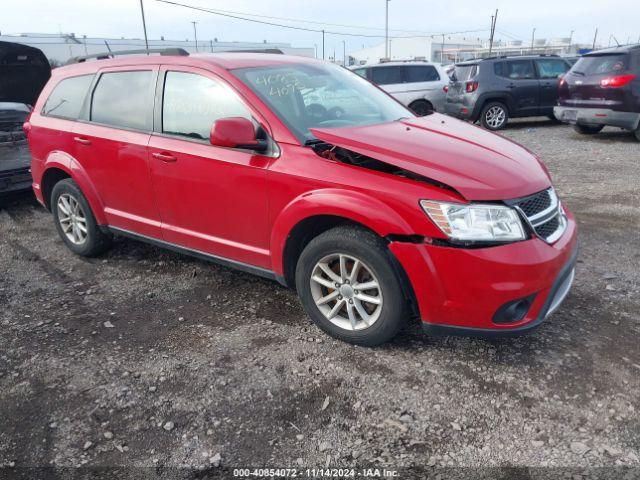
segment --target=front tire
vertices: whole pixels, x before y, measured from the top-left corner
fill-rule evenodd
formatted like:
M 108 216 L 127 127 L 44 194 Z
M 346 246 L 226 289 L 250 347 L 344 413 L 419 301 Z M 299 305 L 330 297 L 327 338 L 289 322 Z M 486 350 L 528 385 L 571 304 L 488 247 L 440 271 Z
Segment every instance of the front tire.
M 503 129 L 506 125 L 509 118 L 509 114 L 506 105 L 500 102 L 491 102 L 484 106 L 481 113 L 481 117 L 480 117 L 482 126 L 488 130 L 495 131 Z
M 593 126 L 576 124 L 573 127 L 576 132 L 580 134 L 587 135 L 591 135 L 599 133 L 604 127 L 604 125 L 599 125 Z
M 68 178 L 56 183 L 52 191 L 50 204 L 56 228 L 65 245 L 74 253 L 81 256 L 91 257 L 101 254 L 111 246 L 111 237 L 100 230 L 89 205 L 77 184 L 72 179 Z
M 393 259 L 383 240 L 373 233 L 365 229 L 345 226 L 331 229 L 314 238 L 304 249 L 296 266 L 296 287 L 303 306 L 313 321 L 329 335 L 350 343 L 369 347 L 379 345 L 392 339 L 405 323 L 408 310 L 399 278 L 394 267 Z

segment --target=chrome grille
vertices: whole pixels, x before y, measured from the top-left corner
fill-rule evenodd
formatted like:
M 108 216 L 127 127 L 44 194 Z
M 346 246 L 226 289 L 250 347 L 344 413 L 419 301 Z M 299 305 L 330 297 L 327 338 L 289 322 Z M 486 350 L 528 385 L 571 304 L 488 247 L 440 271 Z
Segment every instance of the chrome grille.
M 514 200 L 508 203 L 516 208 L 525 218 L 534 232 L 541 238 L 549 243 L 553 243 L 561 237 L 566 227 L 566 219 L 559 200 L 553 188 L 551 188 L 529 196 Z

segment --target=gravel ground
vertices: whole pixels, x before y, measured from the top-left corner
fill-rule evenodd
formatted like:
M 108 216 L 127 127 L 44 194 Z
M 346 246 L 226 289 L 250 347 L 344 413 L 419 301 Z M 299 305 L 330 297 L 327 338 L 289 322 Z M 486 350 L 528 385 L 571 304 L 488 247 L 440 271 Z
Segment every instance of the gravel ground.
M 354 347 L 327 337 L 306 318 L 294 293 L 269 281 L 120 238 L 112 251 L 99 259 L 82 259 L 65 250 L 48 214 L 28 195 L 7 199 L 0 213 L 0 462 L 0 475 L 26 467 L 124 466 L 149 467 L 156 473 L 175 467 L 194 467 L 212 475 L 221 467 L 371 467 L 399 469 L 401 478 L 424 478 L 437 472 L 471 474 L 457 467 L 490 467 L 487 478 L 532 478 L 536 474 L 599 476 L 609 471 L 615 479 L 640 477 L 640 296 L 640 145 L 630 135 L 611 128 L 594 137 L 578 136 L 571 128 L 542 120 L 514 123 L 504 134 L 538 153 L 548 165 L 562 199 L 577 215 L 582 240 L 575 285 L 564 306 L 533 334 L 513 339 L 489 340 L 424 336 L 416 326 L 408 327 L 393 343 L 374 349 Z

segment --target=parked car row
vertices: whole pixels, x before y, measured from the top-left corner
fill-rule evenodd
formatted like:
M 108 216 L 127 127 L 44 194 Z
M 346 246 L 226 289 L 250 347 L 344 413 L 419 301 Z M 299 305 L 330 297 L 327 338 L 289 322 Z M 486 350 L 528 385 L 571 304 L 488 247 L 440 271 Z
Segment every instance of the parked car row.
M 462 62 L 446 69 L 438 64 L 423 62 L 392 62 L 369 66 L 353 67 L 354 71 L 389 93 L 419 116 L 435 111 L 473 122 L 478 122 L 486 129 L 495 131 L 505 128 L 510 118 L 544 116 L 574 125 L 575 130 L 582 134 L 595 134 L 607 126 L 614 126 L 632 131 L 640 141 L 640 44 L 596 51 L 579 57 L 564 58 L 553 55 L 537 55 L 510 57 L 493 57 Z

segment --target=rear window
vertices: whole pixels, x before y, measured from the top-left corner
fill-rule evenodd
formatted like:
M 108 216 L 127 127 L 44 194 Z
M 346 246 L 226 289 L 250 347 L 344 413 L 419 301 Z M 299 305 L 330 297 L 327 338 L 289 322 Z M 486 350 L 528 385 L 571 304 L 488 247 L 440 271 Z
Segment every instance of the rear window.
M 428 65 L 422 65 L 418 66 L 406 66 L 406 81 L 410 83 L 427 82 L 435 81 L 439 81 L 440 77 L 435 67 Z
M 81 76 L 67 78 L 59 82 L 54 88 L 47 100 L 42 111 L 43 115 L 75 120 L 79 115 L 89 88 L 93 80 L 94 75 L 85 75 Z
M 128 72 L 116 72 L 106 73 L 101 76 L 94 91 L 91 110 L 91 121 L 119 127 L 142 130 L 151 130 L 151 112 L 153 88 L 153 71 L 130 71 Z
M 453 77 L 456 80 L 462 82 L 469 80 L 473 78 L 477 75 L 478 71 L 478 64 L 474 65 L 459 65 L 455 66 Z
M 625 54 L 611 54 L 607 55 L 594 55 L 584 56 L 579 59 L 573 67 L 572 72 L 587 75 L 595 75 L 617 73 L 621 73 L 627 70 L 629 65 L 629 56 Z
M 395 84 L 402 83 L 402 71 L 401 67 L 397 66 L 391 66 L 387 67 L 377 67 L 371 69 L 371 78 L 372 82 L 378 85 L 382 85 Z

